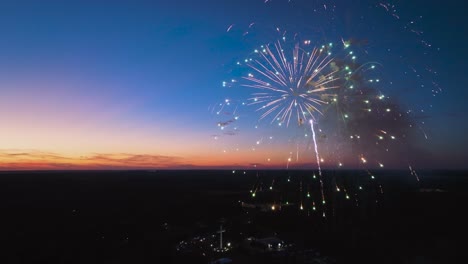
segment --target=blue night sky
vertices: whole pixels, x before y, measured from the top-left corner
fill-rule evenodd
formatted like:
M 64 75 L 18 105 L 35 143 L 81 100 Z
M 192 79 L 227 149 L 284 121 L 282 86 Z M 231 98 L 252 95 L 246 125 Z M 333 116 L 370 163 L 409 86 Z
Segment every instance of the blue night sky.
M 0 121 L 3 127 L 0 136 L 0 169 L 82 168 L 211 167 L 247 167 L 253 164 L 266 164 L 266 159 L 276 159 L 274 165 L 283 166 L 290 153 L 291 135 L 297 132 L 275 132 L 268 121 L 258 122 L 260 113 L 247 106 L 238 125 L 241 132 L 222 137 L 216 122 L 224 121 L 212 111 L 227 98 L 243 100 L 255 92 L 245 86 L 223 87 L 222 81 L 241 78 L 234 64 L 250 56 L 260 45 L 273 43 L 285 36 L 289 42 L 310 40 L 313 47 L 332 42 L 340 50 L 345 40 L 350 40 L 351 45 L 364 60 L 378 62 L 381 84 L 378 90 L 396 101 L 404 113 L 410 110 L 415 126 L 415 149 L 426 154 L 415 162 L 422 168 L 467 168 L 464 150 L 468 148 L 466 115 L 467 84 L 465 39 L 468 34 L 464 11 L 467 5 L 459 1 L 380 1 L 265 0 L 171 0 L 142 1 L 17 1 L 3 1 L 0 5 Z M 272 133 L 276 133 L 285 141 L 251 150 L 259 139 L 268 138 Z M 323 150 L 328 148 L 323 141 L 319 146 Z M 407 161 L 394 165 L 406 167 Z M 302 141 L 295 141 L 297 150 Z M 253 128 L 258 124 L 262 130 Z

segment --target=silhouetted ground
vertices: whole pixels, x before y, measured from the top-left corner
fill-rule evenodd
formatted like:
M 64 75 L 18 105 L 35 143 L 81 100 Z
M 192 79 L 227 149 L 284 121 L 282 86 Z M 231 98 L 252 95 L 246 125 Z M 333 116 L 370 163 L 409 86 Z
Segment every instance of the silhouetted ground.
M 420 172 L 421 182 L 417 182 L 408 172 L 385 171 L 379 174 L 384 191 L 377 206 L 370 202 L 375 197 L 369 194 L 369 202 L 357 206 L 341 197 L 332 199 L 327 210 L 336 210 L 324 219 L 318 214 L 299 213 L 295 210 L 262 213 L 252 211 L 248 213 L 240 207 L 239 200 L 248 200 L 249 191 L 256 179 L 256 172 L 250 170 L 245 174 L 229 171 L 126 171 L 115 172 L 0 172 L 0 239 L 2 243 L 0 254 L 0 263 L 184 263 L 206 263 L 215 256 L 201 257 L 195 252 L 193 256 L 181 255 L 174 250 L 177 243 L 197 235 L 214 233 L 223 217 L 226 230 L 225 237 L 235 245 L 248 236 L 262 237 L 276 234 L 284 240 L 294 244 L 297 250 L 316 248 L 324 255 L 332 257 L 339 263 L 359 262 L 364 263 L 447 263 L 462 259 L 467 255 L 461 245 L 466 238 L 468 218 L 466 214 L 468 176 L 467 172 L 445 171 Z M 237 263 L 269 263 L 272 259 L 249 256 L 237 248 L 230 254 Z M 284 171 L 261 172 L 261 176 L 267 182 L 276 175 L 286 175 Z M 292 258 L 282 258 L 280 263 L 300 263 Z M 291 177 L 301 177 L 309 172 L 293 172 Z M 339 173 L 333 172 L 336 177 L 341 177 Z

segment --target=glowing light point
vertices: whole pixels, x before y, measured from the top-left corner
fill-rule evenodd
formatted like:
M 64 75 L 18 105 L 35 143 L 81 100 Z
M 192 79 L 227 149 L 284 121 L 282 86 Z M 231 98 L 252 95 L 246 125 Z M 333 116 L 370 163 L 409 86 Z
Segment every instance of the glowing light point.
M 256 195 L 256 193 L 254 191 L 252 194 L 252 197 L 255 197 Z
M 310 193 L 307 193 L 307 197 L 310 198 Z
M 273 211 L 275 210 L 275 206 L 273 204 L 271 207 L 272 212 Z

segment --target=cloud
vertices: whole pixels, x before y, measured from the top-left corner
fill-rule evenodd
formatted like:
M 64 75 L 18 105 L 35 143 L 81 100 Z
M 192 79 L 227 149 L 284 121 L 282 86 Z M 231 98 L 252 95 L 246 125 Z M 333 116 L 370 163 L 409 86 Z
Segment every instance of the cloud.
M 32 150 L 0 150 L 0 169 L 5 170 L 19 170 L 26 169 L 28 170 L 43 169 L 131 169 L 160 168 L 195 167 L 187 162 L 184 158 L 176 156 L 171 156 L 152 154 L 138 154 L 120 153 L 114 154 L 102 153 L 98 153 L 87 156 L 75 157 L 70 157 L 54 153 Z

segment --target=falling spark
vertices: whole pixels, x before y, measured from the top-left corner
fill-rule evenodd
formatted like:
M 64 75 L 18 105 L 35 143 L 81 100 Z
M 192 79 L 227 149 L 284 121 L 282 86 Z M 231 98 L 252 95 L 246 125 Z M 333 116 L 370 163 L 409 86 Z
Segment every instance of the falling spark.
M 411 175 L 415 176 L 416 180 L 419 182 L 420 180 L 417 173 L 416 172 L 412 167 L 413 166 L 409 165 L 409 168 Z
M 322 203 L 325 204 L 324 188 L 323 187 L 322 173 L 320 163 L 318 148 L 316 140 L 316 136 L 314 127 L 313 120 L 310 120 L 310 124 L 312 132 L 314 145 L 316 157 L 317 165 L 318 168 L 320 185 L 321 189 Z M 325 210 L 324 208 L 323 217 L 325 217 Z

